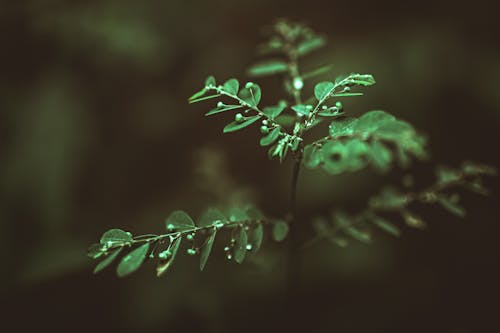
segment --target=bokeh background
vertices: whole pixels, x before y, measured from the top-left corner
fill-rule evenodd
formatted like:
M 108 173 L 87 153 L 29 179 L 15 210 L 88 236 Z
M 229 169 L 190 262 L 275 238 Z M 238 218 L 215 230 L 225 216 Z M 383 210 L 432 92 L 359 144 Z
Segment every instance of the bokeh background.
M 416 164 L 411 171 L 421 176 L 418 185 L 431 181 L 433 162 L 455 165 L 466 158 L 498 166 L 500 111 L 500 57 L 496 7 L 493 1 L 280 1 L 246 0 L 178 1 L 87 0 L 83 1 L 37 0 L 0 1 L 0 228 L 2 329 L 9 331 L 86 332 L 90 331 L 193 332 L 295 331 L 300 328 L 318 332 L 490 332 L 498 330 L 499 199 L 497 179 L 488 182 L 493 194 L 486 198 L 465 194 L 468 217 L 462 221 L 436 208 L 427 208 L 420 213 L 430 223 L 427 231 L 406 230 L 400 240 L 379 233 L 371 246 L 355 243 L 343 250 L 326 244 L 313 247 L 303 253 L 300 320 L 292 320 L 284 303 L 284 246 L 267 242 L 260 256 L 240 267 L 223 259 L 221 242 L 202 275 L 194 258 L 182 255 L 165 278 L 155 279 L 151 264 L 126 279 L 117 279 L 111 270 L 92 276 L 93 262 L 86 257 L 86 249 L 107 228 L 120 227 L 138 234 L 162 230 L 164 218 L 174 209 L 184 209 L 196 217 L 207 205 L 252 200 L 270 214 L 283 214 L 287 206 L 291 165 L 268 160 L 265 150 L 258 147 L 258 128 L 223 136 L 220 131 L 231 115 L 205 119 L 202 115 L 209 105 L 188 105 L 185 99 L 200 88 L 209 73 L 222 80 L 233 76 L 245 80 L 245 68 L 257 60 L 254 46 L 263 41 L 262 28 L 281 16 L 301 20 L 327 36 L 330 46 L 303 59 L 304 68 L 331 63 L 336 74 L 352 72 L 373 73 L 378 83 L 362 97 L 344 102 L 348 110 L 384 109 L 413 123 L 431 138 L 432 164 Z M 362 208 L 366 198 L 386 182 L 398 183 L 404 172 L 396 171 L 383 177 L 370 171 L 338 177 L 307 171 L 301 173 L 299 203 L 304 220 L 319 212 L 327 212 L 335 207 Z M 259 80 L 264 92 L 264 102 L 273 103 L 279 91 L 276 79 Z

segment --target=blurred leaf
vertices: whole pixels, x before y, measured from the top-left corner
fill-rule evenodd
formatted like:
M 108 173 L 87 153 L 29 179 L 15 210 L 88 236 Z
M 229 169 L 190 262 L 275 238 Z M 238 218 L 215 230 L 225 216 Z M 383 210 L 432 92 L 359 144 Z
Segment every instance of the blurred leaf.
M 303 55 L 307 54 L 325 45 L 326 44 L 326 40 L 322 37 L 317 36 L 312 38 L 311 38 L 304 41 L 300 43 L 297 47 L 297 53 L 302 56 Z
M 465 209 L 458 204 L 458 196 L 447 198 L 449 197 L 442 196 L 438 196 L 438 201 L 441 205 L 441 206 L 447 210 L 451 213 L 459 217 L 465 217 L 466 213 Z
M 116 249 L 113 253 L 109 255 L 96 266 L 93 272 L 95 274 L 99 273 L 101 271 L 111 264 L 117 257 L 119 255 L 123 248 Z
M 276 141 L 280 135 L 280 129 L 281 128 L 277 127 L 273 129 L 268 135 L 261 138 L 260 143 L 261 146 L 266 146 L 270 145 Z
M 371 145 L 369 150 L 370 154 L 370 158 L 374 165 L 374 166 L 383 171 L 387 171 L 390 167 L 390 163 L 392 162 L 392 156 L 391 151 L 378 141 L 374 141 Z
M 329 134 L 330 136 L 335 138 L 336 137 L 352 135 L 354 132 L 354 126 L 356 125 L 357 119 L 353 118 L 347 118 L 339 120 L 335 120 L 330 123 L 329 130 Z
M 274 106 L 270 106 L 264 107 L 263 111 L 269 118 L 274 119 L 280 115 L 286 107 L 286 103 L 279 103 L 278 105 Z
M 322 159 L 322 157 L 320 149 L 316 145 L 310 144 L 311 145 L 307 145 L 304 149 L 303 158 L 304 165 L 309 168 L 315 168 L 321 163 Z
M 375 216 L 372 220 L 373 223 L 378 227 L 384 231 L 394 236 L 399 237 L 401 233 L 400 229 L 394 224 L 388 221 L 387 220 L 377 216 Z
M 182 241 L 182 237 L 178 237 L 173 240 L 169 247 L 170 252 L 170 256 L 164 260 L 159 263 L 156 269 L 157 273 L 157 277 L 159 277 L 169 270 L 168 269 L 172 266 L 172 265 L 175 259 L 179 249 Z
M 123 257 L 117 268 L 117 273 L 119 277 L 124 277 L 136 271 L 141 266 L 144 261 L 149 250 L 149 243 L 145 243 L 129 253 Z
M 285 72 L 289 69 L 287 63 L 279 60 L 272 60 L 253 65 L 248 70 L 248 75 L 256 77 L 261 76 L 265 76 Z
M 217 224 L 218 223 L 227 221 L 226 220 L 226 218 L 218 209 L 214 208 L 208 208 L 202 216 L 198 222 L 199 226 L 204 227 Z
M 200 269 L 202 272 L 207 262 L 211 252 L 217 231 L 214 229 L 211 234 L 207 239 L 201 250 L 200 259 Z
M 261 223 L 258 223 L 255 227 L 250 229 L 249 232 L 248 238 L 249 244 L 250 244 L 252 249 L 252 253 L 257 253 L 261 247 L 263 241 L 264 229 Z
M 287 223 L 283 221 L 277 221 L 273 226 L 273 239 L 278 242 L 283 241 L 286 237 L 288 233 L 289 229 L 289 227 Z
M 324 74 L 331 70 L 332 66 L 330 65 L 326 65 L 314 70 L 308 72 L 302 75 L 302 79 L 306 80 L 307 79 Z
M 244 261 L 246 255 L 247 249 L 247 245 L 248 239 L 247 234 L 244 227 L 240 227 L 238 231 L 238 233 L 236 237 L 236 241 L 234 247 L 234 257 L 236 262 L 240 264 Z

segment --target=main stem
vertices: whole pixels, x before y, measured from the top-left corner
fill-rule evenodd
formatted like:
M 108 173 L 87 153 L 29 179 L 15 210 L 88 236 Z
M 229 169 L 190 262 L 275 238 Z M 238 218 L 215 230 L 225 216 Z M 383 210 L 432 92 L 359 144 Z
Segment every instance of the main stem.
M 287 273 L 287 289 L 288 305 L 292 310 L 297 308 L 293 305 L 296 303 L 297 295 L 299 290 L 300 272 L 301 263 L 300 262 L 300 225 L 297 220 L 296 207 L 297 185 L 300 171 L 300 167 L 302 159 L 300 155 L 295 161 L 292 173 L 291 192 L 289 213 L 290 239 Z

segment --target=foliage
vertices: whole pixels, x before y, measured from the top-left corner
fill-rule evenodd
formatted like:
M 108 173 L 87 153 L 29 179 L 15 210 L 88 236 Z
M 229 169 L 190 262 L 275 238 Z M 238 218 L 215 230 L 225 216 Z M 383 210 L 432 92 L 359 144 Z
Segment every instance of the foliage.
M 234 112 L 234 119 L 223 128 L 223 133 L 232 133 L 260 123 L 260 146 L 267 147 L 269 158 L 282 160 L 291 155 L 296 167 L 292 184 L 296 184 L 300 165 L 313 169 L 320 169 L 334 175 L 357 171 L 371 166 L 381 172 L 388 172 L 396 161 L 403 168 L 408 167 L 413 159 L 427 159 L 426 138 L 410 124 L 384 111 L 374 110 L 355 117 L 344 109 L 342 99 L 364 95 L 362 89 L 377 83 L 372 75 L 355 73 L 339 76 L 333 80 L 313 84 L 311 96 L 304 100 L 302 96 L 309 80 L 330 70 L 330 66 L 322 66 L 308 73 L 300 73 L 298 64 L 300 59 L 324 45 L 326 39 L 302 24 L 279 21 L 274 25 L 269 41 L 260 47 L 260 53 L 273 57 L 249 67 L 248 74 L 254 77 L 282 75 L 288 99 L 275 101 L 272 105 L 262 105 L 262 88 L 252 81 L 241 83 L 233 77 L 220 83 L 212 76 L 206 79 L 202 89 L 189 98 L 189 104 L 215 99 L 218 103 L 205 116 Z M 241 264 L 248 255 L 258 252 L 263 242 L 265 230 L 269 229 L 273 239 L 278 242 L 284 241 L 293 226 L 294 202 L 292 198 L 292 208 L 285 218 L 270 218 L 252 205 L 244 207 L 231 207 L 222 212 L 215 208 L 208 208 L 196 222 L 186 212 L 173 211 L 165 222 L 166 232 L 161 234 L 137 235 L 118 229 L 111 229 L 103 234 L 99 243 L 90 247 L 89 256 L 95 259 L 104 257 L 93 272 L 100 272 L 120 257 L 117 267 L 117 276 L 126 276 L 134 272 L 148 259 L 157 259 L 157 275 L 161 276 L 168 271 L 184 244 L 189 255 L 199 255 L 201 271 L 207 264 L 218 235 L 224 232 L 230 233 L 229 241 L 224 248 L 226 258 Z M 423 228 L 426 223 L 411 209 L 415 203 L 438 204 L 459 217 L 464 217 L 465 212 L 454 189 L 464 187 L 483 194 L 487 193 L 481 182 L 482 176 L 495 174 L 495 169 L 470 162 L 457 169 L 438 167 L 436 183 L 423 190 L 405 192 L 389 186 L 370 200 L 367 208 L 355 215 L 339 210 L 334 212 L 330 218 L 318 217 L 311 223 L 317 235 L 304 247 L 324 238 L 340 246 L 346 246 L 351 239 L 369 243 L 372 239 L 372 230 L 376 228 L 394 236 L 400 236 L 401 228 L 397 221 L 402 219 L 408 227 Z M 326 131 L 321 137 L 306 144 L 305 134 L 314 129 Z

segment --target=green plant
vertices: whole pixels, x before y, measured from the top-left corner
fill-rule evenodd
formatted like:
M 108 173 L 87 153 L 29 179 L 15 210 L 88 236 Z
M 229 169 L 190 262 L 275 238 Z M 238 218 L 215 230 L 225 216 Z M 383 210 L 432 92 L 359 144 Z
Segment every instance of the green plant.
M 116 271 L 120 277 L 136 271 L 146 259 L 158 260 L 157 275 L 162 275 L 171 267 L 183 244 L 188 242 L 187 254 L 199 255 L 201 271 L 205 267 L 217 237 L 221 232 L 229 232 L 230 239 L 224 250 L 228 259 L 241 264 L 247 255 L 256 253 L 261 246 L 266 228 L 270 230 L 275 241 L 283 241 L 290 232 L 290 261 L 289 283 L 292 288 L 296 283 L 298 262 L 297 253 L 301 248 L 319 240 L 328 240 L 339 246 L 346 246 L 349 239 L 370 243 L 372 228 L 378 228 L 394 236 L 400 235 L 400 227 L 395 221 L 402 221 L 409 227 L 422 228 L 425 222 L 411 210 L 414 203 L 439 204 L 455 215 L 464 216 L 465 212 L 454 189 L 464 187 L 482 194 L 488 193 L 482 184 L 482 176 L 495 174 L 495 170 L 487 166 L 469 162 L 456 169 L 438 167 L 436 183 L 420 190 L 407 188 L 403 191 L 388 186 L 370 200 L 366 209 L 356 214 L 337 211 L 330 218 L 319 217 L 311 221 L 315 233 L 309 242 L 302 243 L 302 236 L 309 231 L 295 218 L 297 182 L 301 166 L 313 169 L 321 169 L 333 175 L 360 170 L 370 166 L 384 174 L 397 162 L 404 169 L 415 159 L 426 159 L 426 139 L 410 124 L 383 111 L 370 111 L 356 118 L 344 109 L 341 100 L 362 95 L 359 89 L 376 84 L 372 75 L 354 73 L 315 84 L 312 97 L 303 98 L 304 85 L 311 79 L 330 70 L 328 66 L 306 73 L 299 71 L 299 59 L 324 45 L 325 39 L 303 25 L 279 20 L 274 26 L 271 39 L 259 49 L 263 54 L 272 54 L 274 58 L 251 67 L 248 72 L 252 76 L 283 75 L 285 91 L 290 98 L 269 106 L 261 106 L 261 88 L 256 83 L 248 82 L 241 87 L 237 79 L 230 79 L 219 85 L 213 76 L 207 79 L 203 89 L 189 98 L 190 104 L 217 98 L 217 106 L 204 115 L 210 116 L 225 112 L 235 112 L 234 121 L 224 127 L 223 133 L 233 132 L 260 123 L 260 146 L 269 146 L 268 157 L 282 161 L 289 155 L 294 161 L 289 213 L 280 218 L 269 217 L 252 205 L 223 209 L 209 208 L 196 223 L 186 212 L 178 211 L 172 212 L 165 222 L 166 231 L 160 234 L 134 235 L 120 229 L 107 230 L 102 236 L 99 243 L 90 247 L 89 256 L 95 259 L 105 258 L 95 267 L 94 273 L 101 271 L 122 255 Z M 319 125 L 328 123 L 326 135 L 310 142 L 305 141 L 306 133 L 325 130 Z

